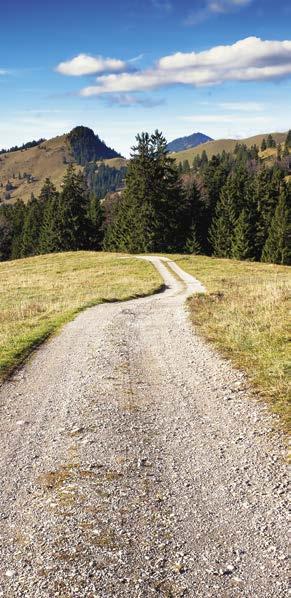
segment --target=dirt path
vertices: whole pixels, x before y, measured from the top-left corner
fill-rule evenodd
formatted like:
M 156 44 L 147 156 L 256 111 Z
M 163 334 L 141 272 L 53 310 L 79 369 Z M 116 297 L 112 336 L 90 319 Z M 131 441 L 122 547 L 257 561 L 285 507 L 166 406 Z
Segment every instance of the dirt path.
M 245 378 L 192 332 L 184 302 L 187 295 L 202 289 L 198 282 L 174 265 L 175 277 L 159 258 L 151 258 L 169 288 L 162 294 L 134 301 L 97 306 L 82 313 L 57 336 L 41 347 L 26 366 L 0 389 L 1 427 L 0 596 L 39 598 L 124 597 L 128 598 L 158 596 L 281 598 L 287 596 L 286 563 L 286 471 L 283 463 L 284 447 L 273 417 L 250 396 Z

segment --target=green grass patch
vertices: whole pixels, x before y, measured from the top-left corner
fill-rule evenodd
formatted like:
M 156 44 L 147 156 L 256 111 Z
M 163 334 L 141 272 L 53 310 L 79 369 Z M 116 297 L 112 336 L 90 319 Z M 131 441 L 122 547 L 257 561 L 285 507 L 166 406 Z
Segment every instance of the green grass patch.
M 81 310 L 100 303 L 122 300 L 148 295 L 158 291 L 163 286 L 161 278 L 150 263 L 123 255 L 94 252 L 68 252 L 70 253 L 53 254 L 0 263 L 1 288 L 0 293 L 0 378 L 2 379 L 27 357 L 32 350 L 64 324 L 75 317 Z
M 203 256 L 168 256 L 173 258 L 182 268 L 200 280 L 206 287 L 208 291 L 206 295 L 194 296 L 189 302 L 192 321 L 206 338 L 213 342 L 222 353 L 233 360 L 236 366 L 243 368 L 248 374 L 254 386 L 271 405 L 273 410 L 280 415 L 286 425 L 290 418 L 290 338 L 287 326 L 290 310 L 291 269 L 284 266 L 211 258 Z

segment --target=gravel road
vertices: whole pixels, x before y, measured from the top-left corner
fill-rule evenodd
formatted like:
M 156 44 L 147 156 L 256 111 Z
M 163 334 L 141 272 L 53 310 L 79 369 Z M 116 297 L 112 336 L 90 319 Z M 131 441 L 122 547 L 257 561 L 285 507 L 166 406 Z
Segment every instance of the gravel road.
M 171 597 L 280 598 L 287 596 L 287 474 L 284 462 L 284 443 L 275 418 L 252 396 L 245 377 L 217 354 L 193 331 L 187 315 L 186 297 L 193 292 L 203 290 L 200 284 L 171 262 L 150 258 L 164 278 L 167 289 L 161 294 L 124 303 L 105 304 L 86 310 L 37 351 L 26 365 L 0 388 L 1 425 L 0 596 L 39 598 L 127 598 L 159 596 Z

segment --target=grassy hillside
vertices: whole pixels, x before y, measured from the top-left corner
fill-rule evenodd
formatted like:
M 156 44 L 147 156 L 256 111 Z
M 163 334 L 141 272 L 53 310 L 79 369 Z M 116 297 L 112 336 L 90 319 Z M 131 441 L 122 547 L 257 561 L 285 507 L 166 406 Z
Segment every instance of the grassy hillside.
M 68 142 L 68 135 L 62 135 L 41 143 L 39 146 L 0 155 L 0 190 L 0 199 L 5 194 L 5 187 L 8 181 L 13 184 L 13 189 L 9 191 L 11 198 L 3 202 L 14 203 L 18 198 L 26 202 L 30 199 L 32 192 L 37 198 L 43 185 L 45 178 L 49 176 L 59 191 L 67 166 L 67 161 L 73 161 Z M 232 152 L 238 140 L 225 139 L 205 143 L 193 148 L 180 152 L 171 154 L 179 163 L 187 159 L 191 165 L 194 156 L 205 150 L 209 157 L 222 151 Z M 126 165 L 128 161 L 123 158 L 117 157 L 104 160 L 105 164 L 112 167 L 119 168 Z M 244 143 L 249 147 L 254 144 L 261 145 L 262 139 L 267 137 L 267 133 L 238 141 Z M 274 139 L 279 143 L 283 143 L 287 133 L 272 133 Z M 267 160 L 273 160 L 274 150 L 267 150 L 261 156 Z M 22 177 L 25 173 L 31 177 L 26 178 Z M 77 167 L 82 170 L 82 166 Z
M 230 139 L 224 139 L 208 142 L 200 145 L 195 148 L 192 148 L 184 151 L 170 154 L 179 162 L 182 162 L 187 159 L 191 165 L 195 156 L 201 154 L 204 149 L 206 152 L 209 159 L 214 155 L 222 152 L 223 150 L 230 153 L 233 152 L 237 143 L 244 144 L 249 148 L 253 145 L 260 147 L 263 139 L 267 137 L 268 133 L 238 140 Z M 271 133 L 277 143 L 284 143 L 286 137 L 286 133 Z
M 0 379 L 24 358 L 40 342 L 86 307 L 107 301 L 120 300 L 153 293 L 159 289 L 162 281 L 155 269 L 148 262 L 114 254 L 90 252 L 70 252 L 72 253 L 54 254 L 1 263 L 0 268 L 1 287 L 0 292 Z
M 58 189 L 59 189 L 67 167 L 66 161 L 70 160 L 70 154 L 67 142 L 67 136 L 63 135 L 44 142 L 38 146 L 22 151 L 17 151 L 0 155 L 0 181 L 4 186 L 8 180 L 12 183 L 15 188 L 11 192 L 11 201 L 15 201 L 19 198 L 26 202 L 30 199 L 32 193 L 36 196 L 38 196 L 43 185 L 45 178 L 49 176 L 53 181 Z M 18 179 L 19 172 L 22 178 L 24 173 L 31 175 L 35 179 L 30 182 L 25 178 Z
M 40 192 L 46 177 L 50 177 L 53 182 L 59 191 L 69 161 L 74 162 L 68 141 L 68 135 L 62 135 L 46 141 L 35 147 L 24 150 L 20 150 L 13 152 L 9 152 L 0 155 L 0 182 L 3 186 L 0 190 L 0 199 L 5 192 L 5 187 L 8 181 L 15 187 L 10 191 L 11 199 L 3 201 L 6 203 L 14 203 L 17 199 L 21 199 L 26 203 L 31 197 L 32 192 L 36 198 Z M 127 161 L 123 158 L 119 157 L 108 159 L 103 162 L 111 167 L 120 168 L 125 165 Z M 23 177 L 24 173 L 31 175 L 31 179 Z M 78 170 L 83 170 L 83 166 L 77 165 Z
M 128 164 L 128 160 L 124 158 L 120 157 L 115 158 L 107 159 L 103 160 L 103 162 L 104 164 L 109 166 L 112 168 L 120 169 Z
M 290 386 L 288 378 L 291 354 L 288 342 L 287 324 L 290 306 L 291 268 L 281 266 L 212 258 L 201 256 L 179 256 L 176 261 L 185 270 L 198 278 L 208 288 L 208 295 L 194 297 L 190 302 L 191 315 L 194 325 L 224 354 L 232 359 L 236 365 L 246 370 L 255 386 L 270 403 L 275 411 L 280 414 L 286 424 L 288 419 L 288 396 L 290 399 Z

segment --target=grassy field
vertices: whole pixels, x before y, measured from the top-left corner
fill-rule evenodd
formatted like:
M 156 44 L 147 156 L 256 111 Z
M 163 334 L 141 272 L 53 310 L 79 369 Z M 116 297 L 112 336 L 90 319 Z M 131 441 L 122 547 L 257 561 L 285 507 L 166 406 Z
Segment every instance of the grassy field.
M 287 331 L 288 313 L 291 284 L 291 268 L 281 266 L 212 258 L 201 256 L 176 256 L 175 260 L 184 270 L 197 277 L 208 288 L 208 294 L 197 296 L 190 300 L 191 317 L 194 323 L 205 337 L 213 342 L 223 354 L 232 359 L 236 365 L 245 369 L 254 385 L 270 403 L 274 411 L 280 414 L 286 425 L 288 420 L 288 397 L 290 400 L 290 344 Z
M 80 311 L 86 307 L 107 301 L 121 300 L 153 293 L 161 287 L 161 278 L 152 266 L 144 261 L 112 254 L 89 252 L 70 252 L 72 253 L 54 254 L 0 263 L 1 286 L 0 291 L 0 378 L 2 378 L 27 356 L 33 348 L 63 324 L 71 319 Z
M 263 134 L 239 140 L 231 139 L 223 139 L 207 142 L 194 148 L 189 149 L 171 154 L 173 158 L 175 158 L 178 163 L 188 160 L 191 165 L 195 156 L 200 155 L 204 149 L 205 150 L 209 159 L 214 155 L 221 153 L 223 150 L 227 152 L 233 152 L 237 143 L 244 144 L 249 148 L 253 145 L 260 147 L 263 140 L 269 134 Z M 271 133 L 277 143 L 284 143 L 287 133 Z M 268 157 L 267 153 L 264 157 Z

